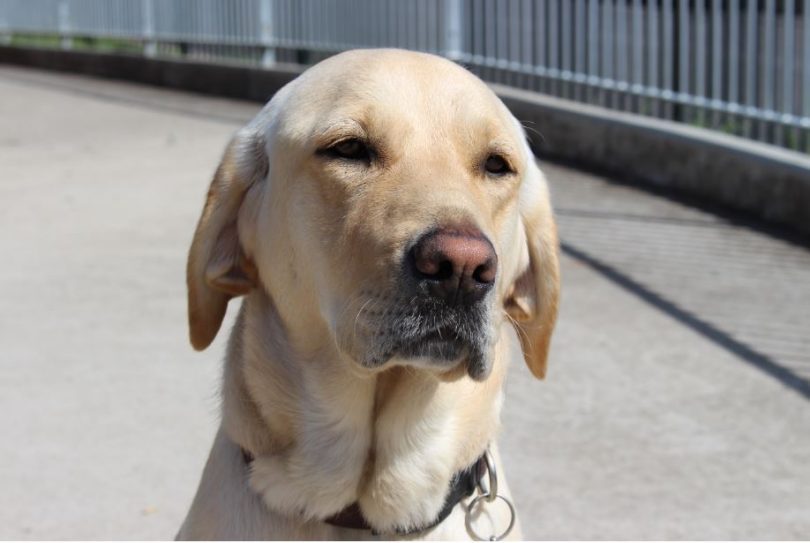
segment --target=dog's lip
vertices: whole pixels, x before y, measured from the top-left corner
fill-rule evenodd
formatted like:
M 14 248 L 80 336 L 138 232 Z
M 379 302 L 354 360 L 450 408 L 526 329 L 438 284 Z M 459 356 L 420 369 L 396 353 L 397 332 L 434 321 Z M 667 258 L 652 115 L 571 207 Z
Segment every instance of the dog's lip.
M 420 346 L 425 347 L 432 345 L 437 346 L 441 345 L 452 346 L 461 349 L 468 350 L 471 346 L 470 342 L 454 325 L 443 325 L 438 327 L 422 331 L 406 337 L 400 337 L 398 343 L 398 351 L 406 351 L 411 348 Z
M 462 337 L 458 333 L 453 327 L 444 326 L 410 337 L 401 339 L 391 355 L 409 358 L 422 358 L 430 361 L 430 365 L 441 366 L 463 361 L 469 353 L 472 347 L 470 343 Z M 451 358 L 438 354 L 442 351 L 456 354 Z
M 456 329 L 452 326 L 443 326 L 430 330 L 413 339 L 414 342 L 421 341 L 443 341 L 464 343 Z

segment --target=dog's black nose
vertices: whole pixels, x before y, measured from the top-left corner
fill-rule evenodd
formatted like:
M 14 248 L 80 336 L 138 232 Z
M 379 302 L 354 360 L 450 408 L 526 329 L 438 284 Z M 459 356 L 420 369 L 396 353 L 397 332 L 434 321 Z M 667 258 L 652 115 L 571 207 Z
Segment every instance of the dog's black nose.
M 481 300 L 493 286 L 497 271 L 497 256 L 491 243 L 478 228 L 466 227 L 448 227 L 434 230 L 422 236 L 411 250 L 412 271 L 417 280 L 424 284 L 430 294 L 451 304 L 470 304 Z

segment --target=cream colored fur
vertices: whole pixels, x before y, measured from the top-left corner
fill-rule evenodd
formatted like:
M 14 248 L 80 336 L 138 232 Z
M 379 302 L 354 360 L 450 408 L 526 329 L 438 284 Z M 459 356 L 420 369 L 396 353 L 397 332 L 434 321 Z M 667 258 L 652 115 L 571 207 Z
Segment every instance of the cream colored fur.
M 365 539 L 372 533 L 334 527 L 321 521 L 356 501 L 370 524 L 386 538 L 395 538 L 395 530 L 429 524 L 441 508 L 452 474 L 472 463 L 495 440 L 507 363 L 522 351 L 531 372 L 542 378 L 556 313 L 558 285 L 557 240 L 545 180 L 534 162 L 519 124 L 485 84 L 455 64 L 431 55 L 394 50 L 363 50 L 340 54 L 313 67 L 278 93 L 250 124 L 235 135 L 213 180 L 189 255 L 188 276 L 191 344 L 204 349 L 217 334 L 230 297 L 245 296 L 227 350 L 224 373 L 222 424 L 179 539 Z M 422 232 L 449 221 L 471 221 L 491 240 L 500 261 L 489 322 L 491 373 L 481 381 L 471 380 L 462 367 L 440 369 L 428 360 L 396 359 L 373 369 L 360 363 L 373 342 L 374 321 L 398 298 L 396 278 L 406 246 Z M 344 138 L 360 138 L 372 142 L 380 154 L 372 166 L 362 167 L 324 158 L 318 151 Z M 429 539 L 470 539 L 463 522 L 467 499 L 439 526 L 417 536 Z M 494 506 L 478 515 L 476 525 L 482 535 L 506 528 L 506 509 Z M 484 175 L 481 164 L 492 151 L 504 155 L 516 172 L 495 180 Z M 256 457 L 248 470 L 240 447 Z M 509 494 L 500 468 L 502 494 Z

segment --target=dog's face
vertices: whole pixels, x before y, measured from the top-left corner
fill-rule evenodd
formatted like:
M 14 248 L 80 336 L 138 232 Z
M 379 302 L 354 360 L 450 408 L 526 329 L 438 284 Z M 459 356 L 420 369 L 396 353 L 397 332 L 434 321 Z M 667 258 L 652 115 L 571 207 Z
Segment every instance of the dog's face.
M 544 180 L 532 159 L 520 126 L 497 98 L 480 80 L 448 61 L 428 55 L 388 50 L 348 52 L 323 62 L 283 89 L 254 121 L 234 139 L 221 165 L 202 218 L 189 261 L 190 312 L 193 344 L 204 348 L 214 336 L 228 298 L 260 287 L 269 294 L 284 319 L 293 345 L 315 353 L 330 344 L 362 371 L 376 371 L 400 363 L 443 373 L 484 379 L 491 371 L 494 344 L 506 314 L 517 324 L 530 367 L 538 376 L 543 374 L 548 340 L 556 313 L 557 285 L 556 237 Z

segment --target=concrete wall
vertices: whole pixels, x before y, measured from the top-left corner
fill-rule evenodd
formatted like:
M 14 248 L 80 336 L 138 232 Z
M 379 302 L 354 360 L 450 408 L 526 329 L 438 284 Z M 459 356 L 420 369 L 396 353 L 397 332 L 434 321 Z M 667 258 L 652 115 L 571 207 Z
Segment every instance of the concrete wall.
M 270 70 L 262 70 L 245 66 L 157 59 L 132 55 L 0 46 L 0 63 L 5 63 L 135 82 L 213 95 L 265 102 L 282 86 L 299 75 L 303 68 L 296 65 L 282 65 Z
M 538 150 L 540 154 L 608 172 L 615 175 L 659 186 L 668 187 L 743 211 L 749 212 L 770 221 L 790 226 L 806 234 L 810 234 L 810 157 L 786 150 L 699 128 L 613 111 L 501 86 L 492 86 L 519 120 L 528 122 L 542 133 L 543 140 Z
M 810 235 L 810 157 L 778 148 L 679 124 L 612 111 L 498 85 L 491 85 L 520 121 L 529 121 L 544 137 L 536 149 L 539 155 L 601 170 L 626 179 L 670 188 L 761 217 Z M 271 70 L 240 66 L 146 58 L 138 56 L 0 46 L 0 62 L 132 81 L 203 93 L 264 102 L 303 69 L 300 65 L 278 66 Z

